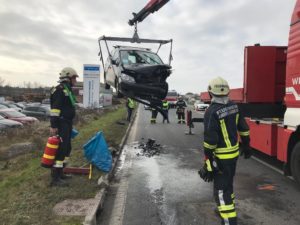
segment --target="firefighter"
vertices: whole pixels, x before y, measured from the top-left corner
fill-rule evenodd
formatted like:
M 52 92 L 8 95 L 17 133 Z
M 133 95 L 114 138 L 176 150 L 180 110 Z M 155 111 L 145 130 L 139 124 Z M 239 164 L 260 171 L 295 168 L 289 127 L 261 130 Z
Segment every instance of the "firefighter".
M 151 108 L 152 113 L 151 118 L 150 124 L 151 122 L 151 124 L 155 124 L 156 123 L 156 119 L 158 112 L 156 108 Z
M 59 85 L 51 89 L 50 104 L 51 108 L 50 115 L 50 135 L 57 135 L 60 137 L 61 141 L 59 145 L 52 170 L 51 176 L 52 178 L 50 186 L 67 186 L 67 183 L 63 180 L 67 178 L 67 176 L 63 174 L 63 167 L 67 164 L 71 151 L 71 138 L 72 126 L 73 120 L 75 116 L 75 105 L 76 99 L 72 91 L 72 86 L 76 85 L 76 79 L 78 76 L 77 72 L 73 68 L 67 67 L 60 72 L 59 81 Z
M 129 98 L 127 98 L 126 106 L 127 110 L 127 121 L 129 121 L 130 123 L 132 112 L 134 110 L 135 106 L 135 101 L 133 99 Z
M 176 103 L 176 113 L 178 118 L 178 122 L 179 124 L 182 123 L 184 124 L 185 122 L 185 109 L 187 106 L 185 102 L 182 97 L 183 96 L 179 96 L 178 99 L 178 101 Z
M 221 218 L 223 225 L 237 225 L 237 216 L 235 206 L 233 187 L 233 182 L 235 174 L 237 160 L 239 155 L 239 135 L 242 141 L 241 151 L 241 155 L 244 154 L 244 158 L 251 158 L 251 149 L 249 145 L 250 140 L 249 135 L 249 128 L 237 105 L 229 100 L 229 86 L 226 80 L 220 77 L 218 77 L 210 81 L 208 88 L 208 91 L 211 97 L 211 104 L 204 114 L 204 146 L 205 162 L 203 167 L 199 170 L 199 174 L 202 179 L 207 182 L 214 181 L 214 195 L 218 208 L 218 212 Z
M 168 111 L 170 107 L 169 102 L 167 100 L 163 100 L 162 104 L 162 108 L 163 114 L 162 113 L 163 117 L 163 123 L 164 123 L 166 119 L 168 124 L 169 122 L 169 120 Z

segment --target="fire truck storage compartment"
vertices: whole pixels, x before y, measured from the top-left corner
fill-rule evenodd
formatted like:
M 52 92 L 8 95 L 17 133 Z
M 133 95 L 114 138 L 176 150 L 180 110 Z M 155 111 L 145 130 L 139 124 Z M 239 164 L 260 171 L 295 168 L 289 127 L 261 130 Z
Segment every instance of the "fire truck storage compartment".
M 276 156 L 277 152 L 277 123 L 275 123 L 271 121 L 258 120 L 254 120 L 247 118 L 246 119 L 250 129 L 250 143 L 251 147 L 271 156 Z
M 245 47 L 244 56 L 244 91 L 245 97 L 244 101 L 248 103 L 278 103 L 283 102 L 284 95 L 285 91 L 285 80 L 286 58 L 287 47 L 263 46 L 249 46 Z
M 288 129 L 283 126 L 283 124 L 279 124 L 277 130 L 277 159 L 283 162 L 288 162 L 288 154 L 287 156 L 288 150 L 288 144 L 290 137 L 293 132 L 293 131 Z

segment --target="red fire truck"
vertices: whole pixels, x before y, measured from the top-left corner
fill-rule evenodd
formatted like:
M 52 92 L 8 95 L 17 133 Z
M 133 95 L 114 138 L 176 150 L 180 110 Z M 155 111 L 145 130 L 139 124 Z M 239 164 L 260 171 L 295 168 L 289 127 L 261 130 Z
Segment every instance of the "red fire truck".
M 275 157 L 284 164 L 283 170 L 285 175 L 292 175 L 299 184 L 300 182 L 300 0 L 297 0 L 297 2 L 292 16 L 288 46 L 262 46 L 258 45 L 245 47 L 244 54 L 244 81 L 243 88 L 233 89 L 230 92 L 230 99 L 238 103 L 240 110 L 246 117 L 250 130 L 251 146 L 255 149 L 275 158 Z M 206 91 L 201 94 L 201 100 L 209 103 L 210 99 Z
M 165 101 L 166 99 L 169 103 L 171 108 L 174 108 L 177 102 L 178 98 L 178 93 L 174 90 L 169 90 L 166 97 L 165 96 Z

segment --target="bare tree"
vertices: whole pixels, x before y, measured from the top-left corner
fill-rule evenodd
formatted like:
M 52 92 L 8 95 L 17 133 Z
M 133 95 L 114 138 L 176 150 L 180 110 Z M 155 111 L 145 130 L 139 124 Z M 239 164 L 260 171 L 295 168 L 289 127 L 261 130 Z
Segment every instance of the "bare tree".
M 3 85 L 4 87 L 5 81 L 1 76 L 0 79 L 0 84 L 1 88 Z
M 33 88 L 42 88 L 43 86 L 43 85 L 37 82 L 34 82 L 33 84 Z

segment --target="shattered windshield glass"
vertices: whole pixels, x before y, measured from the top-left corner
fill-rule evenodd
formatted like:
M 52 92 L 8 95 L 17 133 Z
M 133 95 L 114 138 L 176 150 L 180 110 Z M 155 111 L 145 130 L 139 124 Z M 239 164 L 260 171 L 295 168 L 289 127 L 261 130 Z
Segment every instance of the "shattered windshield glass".
M 163 64 L 162 60 L 159 57 L 159 56 L 154 53 L 144 51 L 136 50 L 122 50 L 124 51 L 120 51 L 121 59 L 121 60 L 124 65 L 139 64 L 147 64 L 156 65 Z

